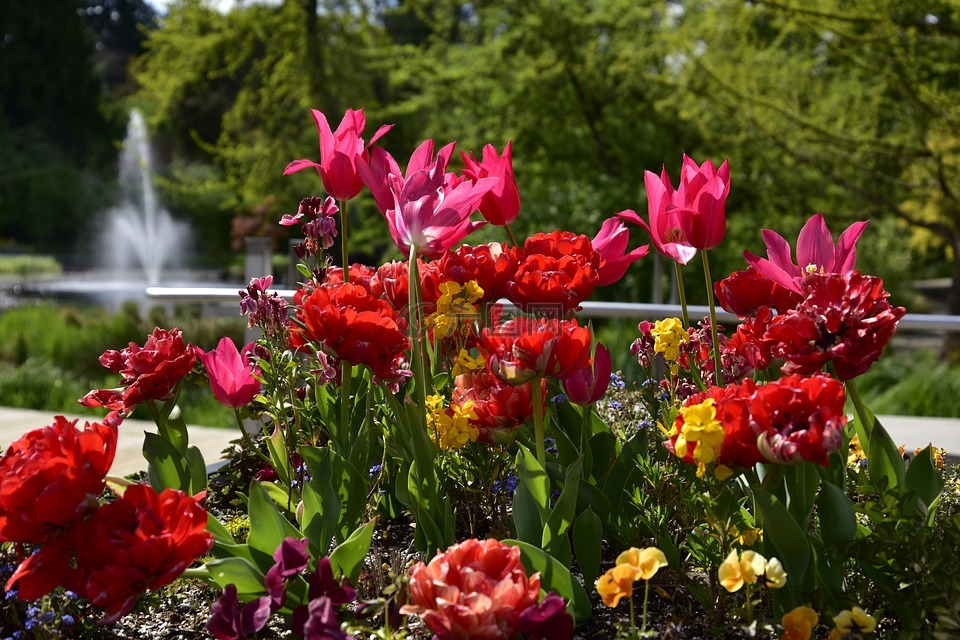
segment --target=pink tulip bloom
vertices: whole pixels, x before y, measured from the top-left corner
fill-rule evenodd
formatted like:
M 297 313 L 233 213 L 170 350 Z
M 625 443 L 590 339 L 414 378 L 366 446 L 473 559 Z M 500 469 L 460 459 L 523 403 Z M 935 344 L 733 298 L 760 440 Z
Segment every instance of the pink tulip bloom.
M 599 232 L 591 241 L 594 250 L 601 255 L 599 274 L 597 285 L 604 286 L 617 282 L 622 278 L 627 268 L 634 262 L 647 255 L 650 245 L 644 245 L 628 253 L 629 230 L 620 219 L 613 217 L 604 221 Z
M 604 396 L 610 381 L 612 370 L 612 364 L 609 350 L 602 344 L 598 343 L 592 364 L 588 364 L 579 369 L 563 380 L 563 386 L 565 394 L 570 401 L 583 406 L 597 402 Z
M 660 176 L 648 171 L 643 174 L 648 198 L 649 225 L 632 210 L 626 210 L 618 214 L 621 218 L 638 224 L 648 231 L 655 247 L 660 253 L 673 259 L 682 264 L 686 264 L 695 256 L 697 251 L 714 248 L 725 236 L 725 203 L 729 190 L 729 167 L 726 160 L 717 170 L 709 159 L 700 166 L 684 154 L 680 188 L 675 191 L 665 168 Z
M 482 161 L 478 161 L 474 155 L 461 152 L 464 167 L 463 174 L 475 183 L 481 178 L 490 177 L 499 179 L 497 185 L 486 194 L 480 202 L 479 209 L 482 216 L 493 225 L 502 226 L 510 224 L 518 215 L 520 208 L 520 199 L 512 164 L 512 140 L 505 146 L 502 157 L 492 145 L 485 145 L 482 152 Z
M 394 202 L 384 214 L 392 238 L 404 255 L 409 254 L 411 245 L 416 245 L 418 254 L 425 257 L 437 257 L 456 245 L 471 232 L 487 223 L 470 221 L 470 216 L 486 193 L 497 185 L 498 178 L 482 178 L 474 183 L 452 173 L 447 173 L 446 168 L 454 147 L 454 142 L 445 146 L 433 158 L 433 141 L 427 140 L 415 150 L 408 164 L 406 177 L 389 173 L 387 183 Z
M 856 244 L 868 221 L 855 222 L 842 233 L 835 244 L 822 214 L 818 213 L 809 219 L 800 232 L 797 241 L 797 263 L 793 262 L 791 248 L 787 240 L 774 231 L 766 229 L 762 230 L 762 237 L 767 249 L 767 258 L 761 258 L 745 250 L 744 257 L 748 263 L 768 278 L 792 291 L 799 293 L 805 276 L 812 274 L 837 274 L 848 275 L 854 271 L 856 260 Z
M 239 352 L 231 338 L 225 337 L 220 340 L 216 349 L 205 353 L 198 348 L 199 357 L 208 375 L 211 388 L 217 400 L 223 405 L 234 408 L 240 408 L 249 404 L 260 391 L 261 383 L 255 376 L 260 372 L 249 362 L 247 355 L 253 348 L 253 343 L 248 344 Z
M 324 114 L 317 110 L 311 110 L 319 135 L 320 163 L 305 159 L 293 161 L 284 169 L 284 175 L 296 172 L 309 167 L 314 167 L 320 176 L 328 194 L 338 200 L 348 200 L 356 196 L 363 186 L 360 176 L 356 167 L 358 157 L 363 162 L 368 161 L 368 147 L 389 131 L 393 125 L 383 125 L 376 132 L 368 144 L 364 145 L 362 134 L 366 123 L 363 110 L 348 109 L 336 131 L 332 131 Z

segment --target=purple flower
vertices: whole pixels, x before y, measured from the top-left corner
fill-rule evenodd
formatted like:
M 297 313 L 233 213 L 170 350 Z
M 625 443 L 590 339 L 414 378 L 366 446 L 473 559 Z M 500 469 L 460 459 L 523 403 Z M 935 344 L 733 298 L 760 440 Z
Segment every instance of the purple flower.
M 207 631 L 218 640 L 244 640 L 247 636 L 258 632 L 265 627 L 271 613 L 270 598 L 266 597 L 260 597 L 245 604 L 241 607 L 238 598 L 236 585 L 230 584 L 224 590 L 220 597 L 211 609 L 211 616 L 206 625 Z
M 574 622 L 573 617 L 566 612 L 566 604 L 563 598 L 554 593 L 550 593 L 539 603 L 529 607 L 520 614 L 517 625 L 517 630 L 527 635 L 528 640 L 567 640 L 573 636 Z

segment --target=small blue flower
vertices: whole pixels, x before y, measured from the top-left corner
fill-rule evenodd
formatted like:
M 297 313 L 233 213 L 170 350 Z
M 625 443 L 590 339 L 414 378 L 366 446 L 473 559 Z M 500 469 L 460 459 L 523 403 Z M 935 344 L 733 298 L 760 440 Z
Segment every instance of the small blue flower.
M 650 421 L 646 420 L 642 420 L 642 421 L 638 423 L 638 429 L 644 430 L 649 429 L 652 425 Z
M 610 384 L 615 387 L 621 389 L 625 389 L 626 384 L 622 378 L 615 372 L 611 372 L 610 379 Z
M 35 618 L 41 613 L 41 609 L 35 606 L 31 606 L 27 609 L 26 614 L 28 618 Z
M 34 618 L 27 618 L 23 625 L 26 630 L 33 630 L 37 625 L 37 620 Z
M 69 590 L 65 590 L 64 595 L 65 597 L 71 600 L 76 600 L 78 599 L 78 595 L 74 592 Z
M 71 626 L 75 624 L 75 619 L 70 615 L 66 614 L 61 616 L 61 626 Z
M 40 615 L 39 619 L 41 623 L 48 624 L 54 622 L 56 618 L 56 614 L 52 611 L 45 611 Z
M 555 404 L 564 403 L 568 402 L 567 401 L 567 397 L 561 393 L 549 399 Z
M 5 600 L 12 600 L 16 598 L 18 594 L 18 590 L 17 589 L 13 589 L 5 593 Z
M 372 466 L 371 466 L 368 472 L 369 477 L 372 478 L 381 473 L 382 471 L 382 464 L 377 464 Z
M 615 410 L 619 410 L 623 408 L 623 406 L 619 401 L 613 400 L 610 403 L 610 408 Z

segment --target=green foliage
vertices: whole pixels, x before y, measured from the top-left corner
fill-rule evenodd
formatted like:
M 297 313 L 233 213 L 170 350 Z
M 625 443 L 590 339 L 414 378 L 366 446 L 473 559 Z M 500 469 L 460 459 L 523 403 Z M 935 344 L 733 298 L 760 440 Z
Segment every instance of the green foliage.
M 960 389 L 960 369 L 932 352 L 923 350 L 895 350 L 878 362 L 857 381 L 867 403 L 876 413 L 893 415 L 960 417 L 960 409 L 955 401 Z

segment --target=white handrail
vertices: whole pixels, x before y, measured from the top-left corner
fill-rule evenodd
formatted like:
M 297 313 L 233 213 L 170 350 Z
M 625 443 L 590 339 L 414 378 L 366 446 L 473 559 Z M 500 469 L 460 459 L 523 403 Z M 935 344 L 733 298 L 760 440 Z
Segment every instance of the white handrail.
M 577 314 L 583 317 L 606 318 L 655 319 L 680 316 L 682 308 L 678 305 L 622 302 L 588 301 L 582 304 L 583 310 Z M 185 303 L 210 303 L 223 305 L 239 303 L 239 287 L 174 287 L 152 286 L 146 288 L 146 297 L 156 300 Z M 937 332 L 942 331 L 960 331 L 960 316 L 940 314 L 926 314 L 906 313 L 897 325 L 900 330 Z M 707 317 L 709 313 L 708 307 L 703 305 L 688 305 L 689 317 L 698 319 Z M 717 310 L 718 320 L 722 322 L 735 323 L 739 319 L 734 315 L 719 309 Z M 292 300 L 295 291 L 290 289 L 280 289 L 275 292 L 288 301 Z

